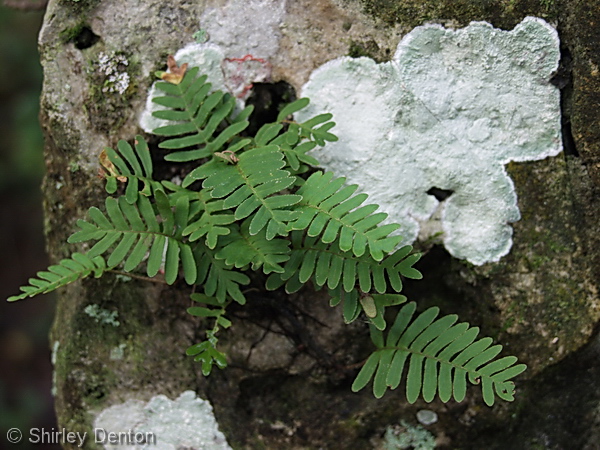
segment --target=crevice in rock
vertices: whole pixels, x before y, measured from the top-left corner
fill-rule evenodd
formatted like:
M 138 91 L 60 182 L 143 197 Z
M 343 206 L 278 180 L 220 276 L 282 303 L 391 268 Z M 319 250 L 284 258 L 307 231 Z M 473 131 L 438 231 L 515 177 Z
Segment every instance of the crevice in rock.
M 94 33 L 90 27 L 84 25 L 79 32 L 73 39 L 74 44 L 77 49 L 82 50 L 89 48 L 96 44 L 100 39 L 100 37 Z
M 579 157 L 579 153 L 577 150 L 575 142 L 572 134 L 571 127 L 571 122 L 563 115 L 561 120 L 562 124 L 562 137 L 564 153 L 569 156 Z
M 284 105 L 297 99 L 295 89 L 290 84 L 284 81 L 279 81 L 275 83 L 253 83 L 252 91 L 245 105 L 254 105 L 254 110 L 250 118 L 250 124 L 247 130 L 248 134 L 253 136 L 262 125 L 276 121 L 277 117 Z
M 561 125 L 561 131 L 564 154 L 567 156 L 579 157 L 579 153 L 576 147 L 571 128 L 571 110 L 573 91 L 573 78 L 572 73 L 573 59 L 570 50 L 566 45 L 561 45 L 561 57 L 559 67 L 550 82 L 560 89 Z

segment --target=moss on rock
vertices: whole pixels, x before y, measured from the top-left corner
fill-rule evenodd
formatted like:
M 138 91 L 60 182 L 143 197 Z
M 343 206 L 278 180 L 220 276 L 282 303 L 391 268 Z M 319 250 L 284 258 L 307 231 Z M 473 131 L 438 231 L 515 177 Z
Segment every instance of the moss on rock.
M 462 27 L 467 25 L 472 21 L 487 21 L 500 28 L 511 29 L 527 16 L 536 16 L 551 21 L 558 17 L 558 8 L 555 0 L 441 0 L 424 2 L 416 0 L 359 0 L 366 11 L 389 25 L 398 24 L 411 28 L 427 22 L 437 22 L 451 24 Z

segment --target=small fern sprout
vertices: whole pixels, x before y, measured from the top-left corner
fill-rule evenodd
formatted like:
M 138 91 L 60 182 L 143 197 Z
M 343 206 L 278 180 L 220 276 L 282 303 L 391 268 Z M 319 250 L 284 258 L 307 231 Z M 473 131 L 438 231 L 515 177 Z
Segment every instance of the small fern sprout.
M 347 185 L 345 178 L 320 169 L 312 151 L 334 140 L 332 114 L 322 114 L 300 123 L 292 116 L 310 103 L 305 97 L 284 106 L 275 122 L 263 125 L 252 137 L 247 132 L 252 106 L 237 111 L 234 97 L 214 89 L 197 67 L 180 66 L 169 56 L 169 74 L 161 73 L 156 86 L 161 95 L 152 100 L 163 108 L 152 113 L 167 124 L 153 131 L 164 139 L 157 145 L 168 163 L 185 163 L 186 173 L 181 183 L 156 179 L 149 146 L 142 136 L 136 136 L 133 145 L 119 140 L 116 149 L 107 148 L 99 155 L 108 195 L 102 207 L 91 206 L 86 217 L 77 221 L 78 230 L 67 240 L 69 244 L 91 243 L 86 254 L 78 252 L 37 274 L 20 293 L 7 299 L 13 301 L 46 293 L 91 275 L 98 277 L 115 270 L 163 278 L 170 285 L 180 280 L 194 288 L 190 299 L 199 304 L 187 310 L 206 327 L 205 340 L 188 348 L 186 353 L 202 364 L 202 374 L 209 375 L 213 367 L 225 368 L 227 357 L 218 348 L 219 334 L 232 325 L 225 312 L 231 304 L 246 305 L 245 287 L 251 283 L 249 271 L 262 272 L 266 280 L 264 289 L 295 293 L 308 283 L 329 293 L 331 307 L 339 306 L 345 322 L 350 323 L 362 315 L 368 321 L 375 349 L 356 377 L 352 389 L 359 392 L 372 380 L 374 396 L 379 397 L 405 383 L 407 400 L 412 403 L 419 398 L 463 401 L 468 383 L 480 385 L 485 403 L 492 406 L 496 398 L 509 401 L 514 399 L 514 378 L 526 369 L 514 356 L 497 357 L 502 349 L 489 338 L 476 339 L 480 329 L 458 322 L 456 314 L 438 318 L 439 308 L 432 308 L 415 315 L 416 304 L 402 295 L 403 279 L 420 279 L 422 275 L 414 266 L 421 256 L 409 246 L 400 246 L 399 225 L 386 222 L 387 216 L 355 185 Z M 387 322 L 395 310 L 395 320 Z

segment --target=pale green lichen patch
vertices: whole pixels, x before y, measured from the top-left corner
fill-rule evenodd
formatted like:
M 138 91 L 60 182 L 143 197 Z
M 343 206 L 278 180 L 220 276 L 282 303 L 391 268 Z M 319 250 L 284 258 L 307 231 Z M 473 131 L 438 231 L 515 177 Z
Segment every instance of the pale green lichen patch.
M 433 450 L 436 446 L 434 435 L 419 425 L 414 426 L 409 424 L 405 421 L 401 421 L 401 425 L 393 427 L 388 427 L 384 436 L 383 449 L 388 450 L 408 449 L 421 450 Z
M 417 27 L 401 41 L 392 62 L 379 64 L 368 58 L 338 58 L 315 70 L 302 90 L 302 95 L 311 98 L 311 105 L 297 115 L 300 121 L 324 112 L 332 112 L 338 127 L 334 130 L 340 139 L 318 155 L 325 168 L 346 176 L 349 182 L 363 186 L 370 199 L 390 215 L 390 220 L 401 224 L 405 242 L 415 241 L 421 225 L 434 217 L 440 208 L 444 244 L 452 255 L 477 265 L 498 260 L 509 252 L 512 244 L 512 229 L 509 224 L 520 218 L 514 186 L 504 167 L 508 162 L 535 160 L 558 154 L 562 148 L 560 136 L 560 98 L 558 89 L 548 82 L 560 58 L 557 32 L 541 19 L 527 18 L 510 32 L 493 28 L 490 24 L 478 22 L 456 32 L 437 25 Z M 444 190 L 452 195 L 443 200 L 432 194 L 432 189 Z
M 110 350 L 110 354 L 109 358 L 112 360 L 122 360 L 124 357 L 124 353 L 127 346 L 127 344 L 126 343 L 122 343 L 118 346 L 114 347 Z
M 171 400 L 163 395 L 154 396 L 147 403 L 140 400 L 132 400 L 104 409 L 95 419 L 94 426 L 104 437 L 115 436 L 122 436 L 123 440 L 118 443 L 104 443 L 104 449 L 137 448 L 147 444 L 149 448 L 168 449 L 185 448 L 208 449 L 229 449 L 226 439 L 219 429 L 213 414 L 212 407 L 208 401 L 196 397 L 196 393 L 192 391 L 185 391 L 175 400 Z M 136 442 L 135 439 L 144 439 L 144 442 Z
M 114 327 L 118 327 L 121 323 L 117 320 L 119 313 L 118 315 L 118 311 L 110 311 L 102 308 L 96 304 L 92 304 L 85 307 L 84 312 L 98 323 L 107 325 L 111 325 Z
M 51 362 L 53 367 L 56 365 L 57 361 L 57 356 L 60 345 L 60 341 L 54 341 L 52 348 L 51 358 Z M 52 396 L 56 396 L 56 370 L 53 370 L 52 381 L 52 385 L 51 392 Z

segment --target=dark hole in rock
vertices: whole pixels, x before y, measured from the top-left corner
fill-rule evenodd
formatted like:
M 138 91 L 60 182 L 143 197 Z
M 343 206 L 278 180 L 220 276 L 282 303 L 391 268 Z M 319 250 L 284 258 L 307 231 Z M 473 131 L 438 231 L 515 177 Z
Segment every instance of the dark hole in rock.
M 99 41 L 100 37 L 93 32 L 90 27 L 84 26 L 74 38 L 73 41 L 76 47 L 80 50 L 86 49 L 91 47 Z
M 254 105 L 254 110 L 250 118 L 250 124 L 247 130 L 248 134 L 254 136 L 260 127 L 265 124 L 276 121 L 278 114 L 285 105 L 297 99 L 295 90 L 291 85 L 284 81 L 280 81 L 275 83 L 254 83 L 251 93 L 245 105 Z
M 427 192 L 428 195 L 431 195 L 435 197 L 440 202 L 445 200 L 455 192 L 453 190 L 449 190 L 443 189 L 436 187 L 431 187 Z
M 565 45 L 561 45 L 561 58 L 559 67 L 551 79 L 550 82 L 560 89 L 561 117 L 561 130 L 563 147 L 565 155 L 580 157 L 572 134 L 571 123 L 571 105 L 573 97 L 573 58 L 570 51 Z
M 563 114 L 562 127 L 562 137 L 563 147 L 565 154 L 570 156 L 579 157 L 579 153 L 576 147 L 576 145 L 572 134 L 571 125 L 570 121 L 566 119 Z
M 561 57 L 558 68 L 550 80 L 550 83 L 562 90 L 567 87 L 572 86 L 572 73 L 573 59 L 570 51 L 565 45 L 561 45 L 560 52 L 561 50 Z

